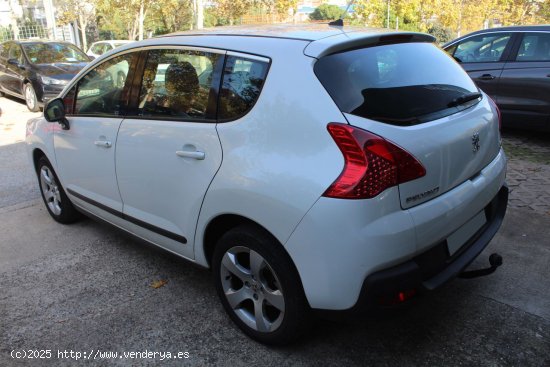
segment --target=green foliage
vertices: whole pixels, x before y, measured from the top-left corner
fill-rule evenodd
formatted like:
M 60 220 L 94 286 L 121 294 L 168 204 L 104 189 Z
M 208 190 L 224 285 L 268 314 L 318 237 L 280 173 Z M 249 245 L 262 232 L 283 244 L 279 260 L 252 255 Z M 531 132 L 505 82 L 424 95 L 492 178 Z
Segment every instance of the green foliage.
M 308 17 L 312 20 L 334 20 L 338 19 L 346 12 L 336 5 L 322 4 L 313 11 Z
M 428 33 L 435 37 L 436 37 L 436 42 L 440 45 L 450 41 L 454 38 L 453 32 L 448 28 L 439 23 L 434 23 L 428 27 Z
M 297 9 L 298 0 L 273 0 L 274 2 L 274 6 L 277 13 L 278 14 L 282 16 L 287 16 L 289 13 L 289 9 L 293 10 L 292 11 L 292 15 L 296 13 Z

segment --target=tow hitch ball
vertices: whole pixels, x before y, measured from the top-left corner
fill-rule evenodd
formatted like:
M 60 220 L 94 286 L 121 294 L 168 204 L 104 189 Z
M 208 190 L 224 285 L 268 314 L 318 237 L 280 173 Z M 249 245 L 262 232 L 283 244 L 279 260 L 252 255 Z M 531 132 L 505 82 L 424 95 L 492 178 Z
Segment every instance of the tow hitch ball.
M 472 278 L 489 275 L 494 272 L 497 268 L 503 264 L 503 257 L 496 253 L 492 253 L 489 258 L 490 267 L 488 268 L 468 271 L 464 271 L 459 274 L 459 278 L 467 279 Z

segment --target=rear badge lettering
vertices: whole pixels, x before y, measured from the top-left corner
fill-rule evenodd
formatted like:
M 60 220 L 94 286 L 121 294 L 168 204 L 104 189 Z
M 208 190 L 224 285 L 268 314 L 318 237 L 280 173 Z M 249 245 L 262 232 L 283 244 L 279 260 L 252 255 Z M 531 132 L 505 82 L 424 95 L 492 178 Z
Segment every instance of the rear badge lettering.
M 424 198 L 435 194 L 439 191 L 439 187 L 437 187 L 432 189 L 416 195 L 406 198 L 406 203 L 410 203 Z

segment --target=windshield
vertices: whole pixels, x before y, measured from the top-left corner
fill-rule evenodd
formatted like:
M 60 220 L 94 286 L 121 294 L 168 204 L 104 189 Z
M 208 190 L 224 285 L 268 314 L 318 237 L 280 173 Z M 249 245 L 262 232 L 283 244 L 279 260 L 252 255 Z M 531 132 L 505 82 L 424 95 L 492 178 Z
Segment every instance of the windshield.
M 413 125 L 447 116 L 477 102 L 477 97 L 470 97 L 479 92 L 474 83 L 457 63 L 445 53 L 431 43 L 400 43 L 352 50 L 323 57 L 315 64 L 315 73 L 342 112 L 396 125 Z
M 88 62 L 89 58 L 81 51 L 76 47 L 72 45 L 63 43 L 28 43 L 24 44 L 21 44 L 30 62 L 36 64 L 61 63 L 67 63 Z

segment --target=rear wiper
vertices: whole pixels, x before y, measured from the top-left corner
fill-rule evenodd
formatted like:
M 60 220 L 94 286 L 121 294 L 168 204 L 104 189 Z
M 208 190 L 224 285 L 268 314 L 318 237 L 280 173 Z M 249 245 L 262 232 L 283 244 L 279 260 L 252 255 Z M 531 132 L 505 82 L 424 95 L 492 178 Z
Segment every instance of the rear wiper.
M 470 101 L 480 98 L 482 96 L 480 92 L 475 92 L 473 93 L 469 93 L 456 98 L 450 102 L 449 102 L 447 106 L 450 107 L 455 107 L 463 104 Z

